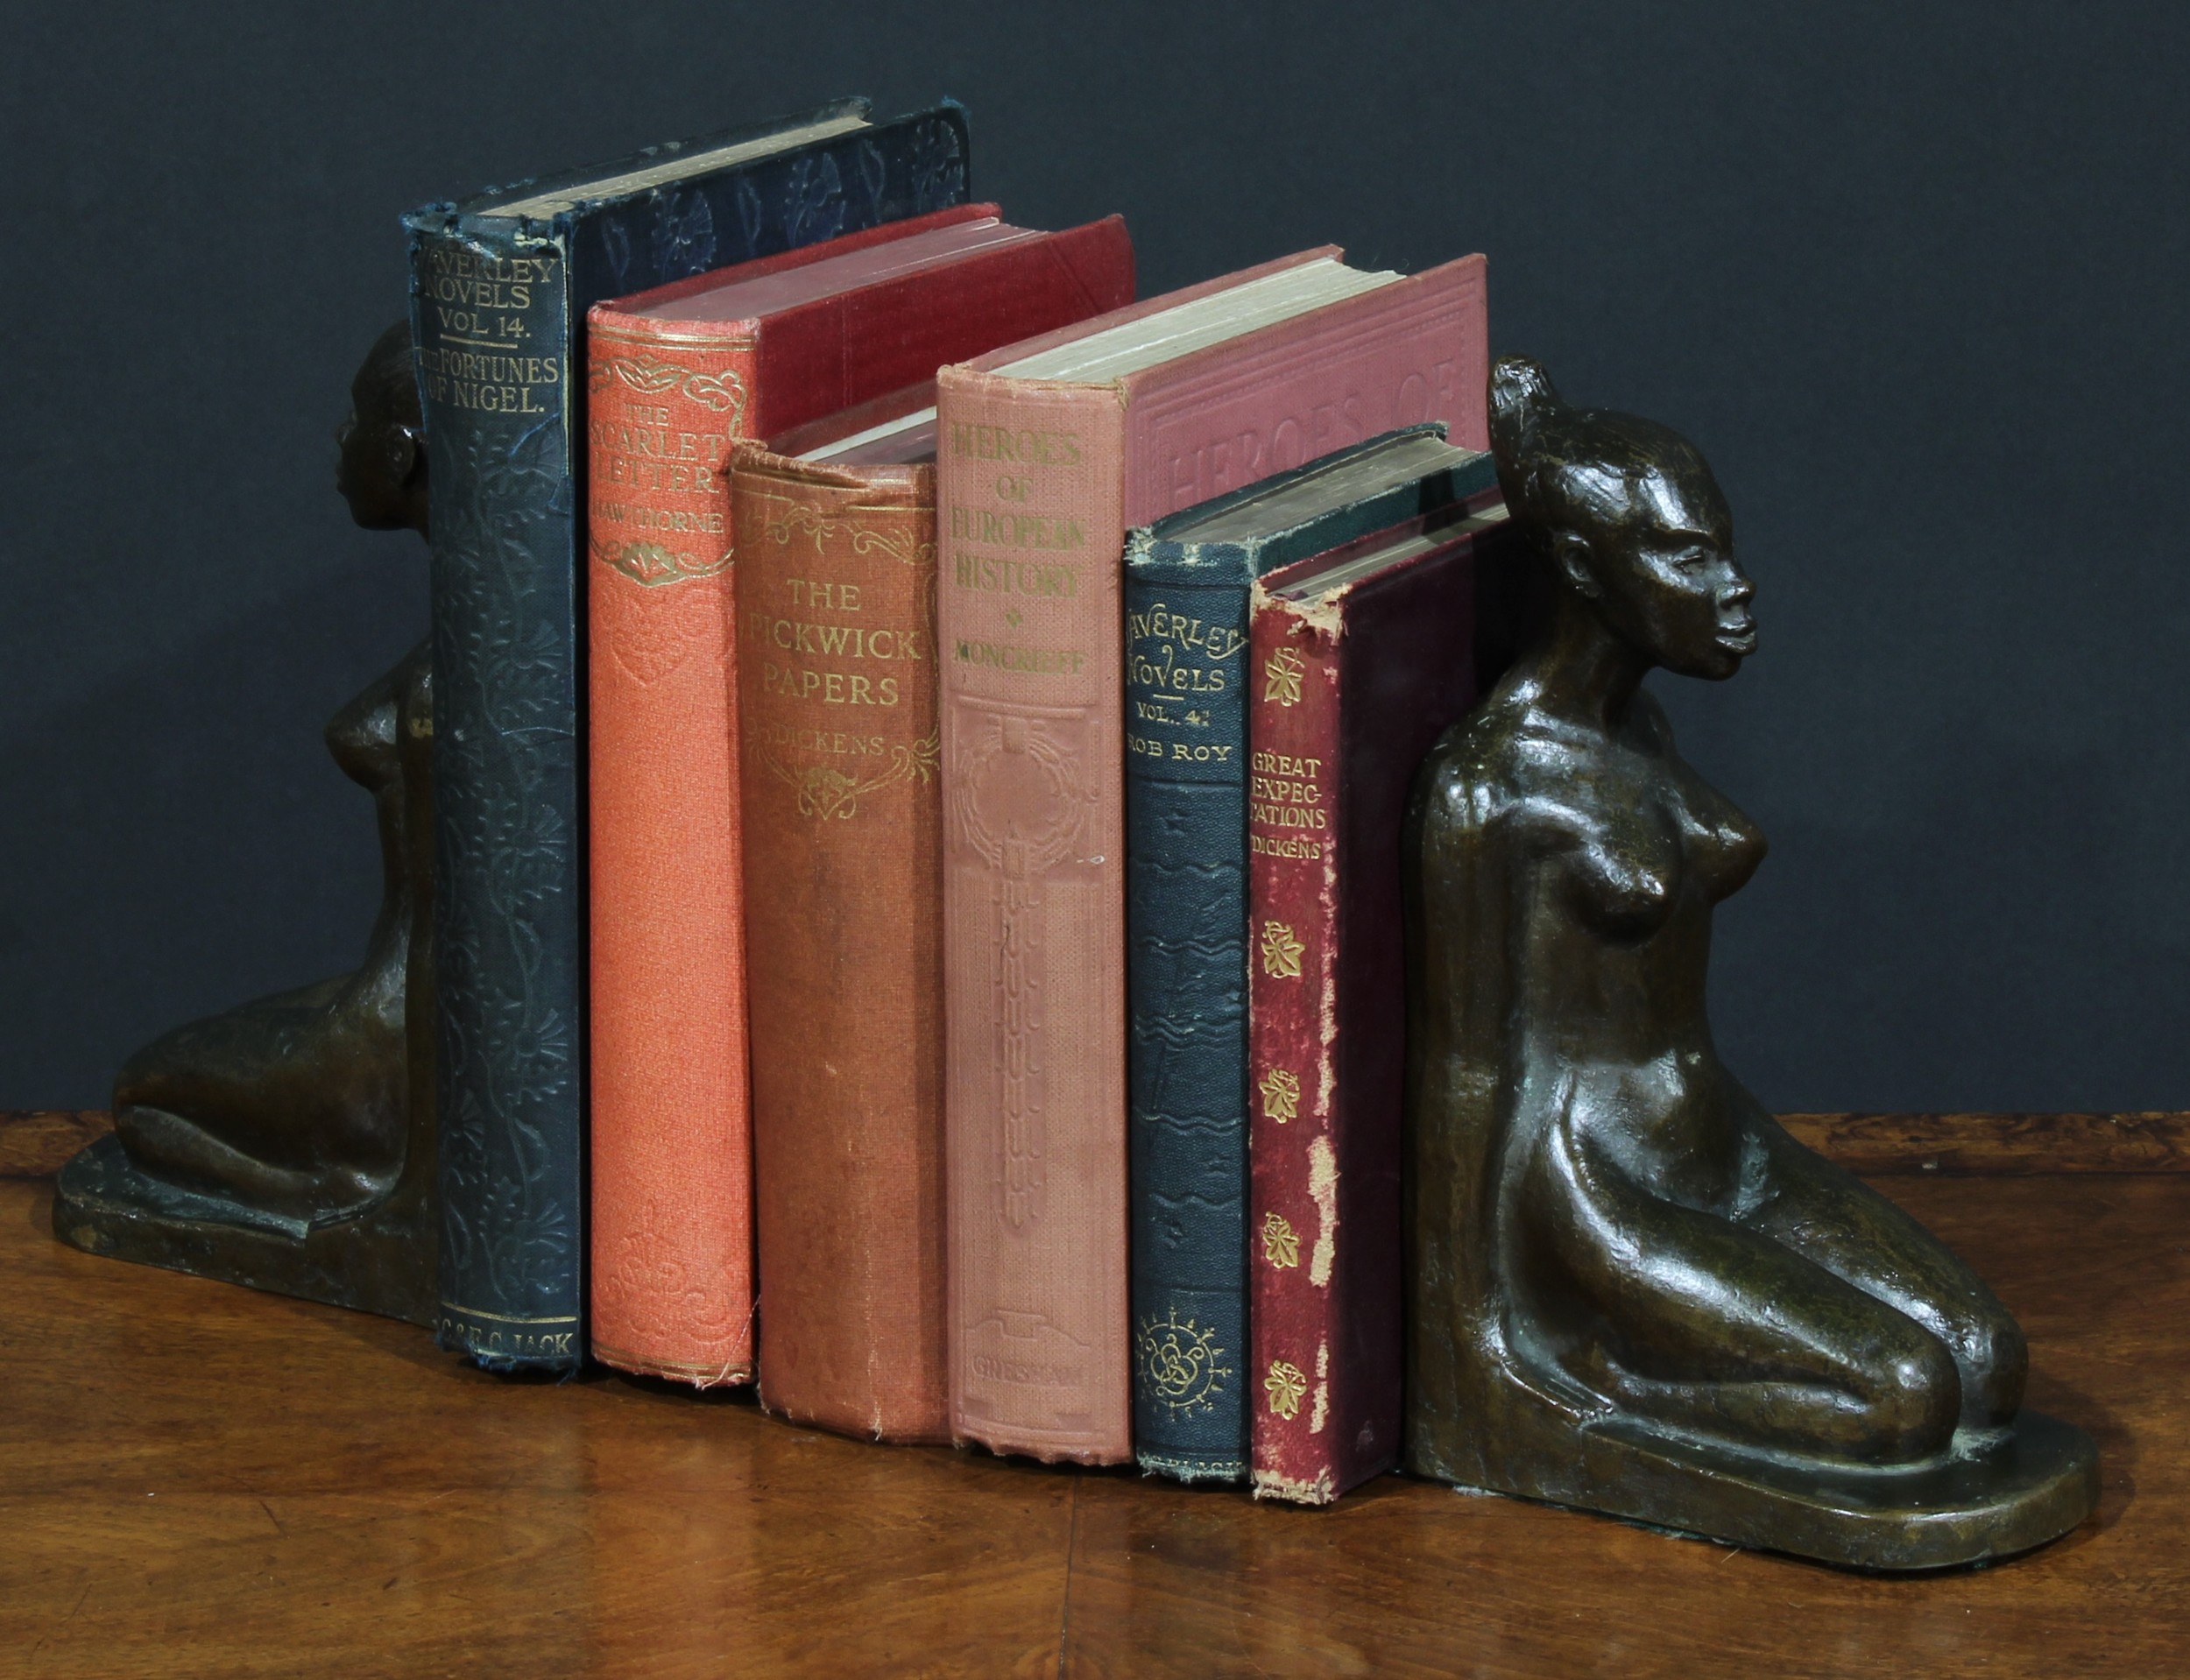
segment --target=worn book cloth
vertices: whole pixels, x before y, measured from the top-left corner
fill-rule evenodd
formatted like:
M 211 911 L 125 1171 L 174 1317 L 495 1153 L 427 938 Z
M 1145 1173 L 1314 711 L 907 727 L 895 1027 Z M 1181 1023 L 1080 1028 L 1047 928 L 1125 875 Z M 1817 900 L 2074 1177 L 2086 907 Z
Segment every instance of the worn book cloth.
M 854 411 L 776 443 L 740 445 L 733 466 L 748 948 L 752 973 L 756 1216 L 762 1282 L 759 1387 L 763 1406 L 794 1420 L 891 1442 L 949 1440 L 943 1308 L 940 816 L 933 633 L 936 548 L 931 425 L 898 433 L 884 460 L 816 458 L 809 443 L 861 433 L 874 414 Z M 932 382 L 885 408 L 932 411 Z
M 1250 1241 L 1254 1487 L 1258 1495 L 1320 1504 L 1395 1463 L 1401 1427 L 1403 1288 L 1400 1173 L 1404 1052 L 1403 931 L 1399 862 L 1401 822 L 1415 770 L 1438 735 L 1475 700 L 1480 605 L 1501 582 L 1508 526 L 1480 456 L 1410 462 L 1392 452 L 1409 476 L 1384 492 L 1330 512 L 1296 540 L 1339 546 L 1257 578 L 1247 653 L 1251 1161 Z

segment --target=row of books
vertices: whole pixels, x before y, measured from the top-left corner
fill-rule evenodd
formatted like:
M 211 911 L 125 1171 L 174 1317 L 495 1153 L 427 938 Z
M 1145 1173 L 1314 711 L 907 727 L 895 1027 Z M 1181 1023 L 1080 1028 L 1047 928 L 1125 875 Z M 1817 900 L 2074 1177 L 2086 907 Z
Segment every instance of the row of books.
M 1401 818 L 1414 764 L 1474 696 L 1477 601 L 1504 522 L 1487 455 L 1485 263 L 1473 256 L 1413 277 L 1357 269 L 1323 248 L 1135 303 L 1132 244 L 1119 217 L 1046 234 L 968 200 L 964 115 L 953 104 L 880 124 L 851 102 L 413 215 L 413 326 L 427 419 L 434 554 L 439 1127 L 444 1216 L 440 1339 L 495 1367 L 604 1363 L 698 1385 L 755 1380 L 769 1409 L 848 1432 L 1144 1468 L 1318 1502 L 1395 1460 L 1400 1411 Z

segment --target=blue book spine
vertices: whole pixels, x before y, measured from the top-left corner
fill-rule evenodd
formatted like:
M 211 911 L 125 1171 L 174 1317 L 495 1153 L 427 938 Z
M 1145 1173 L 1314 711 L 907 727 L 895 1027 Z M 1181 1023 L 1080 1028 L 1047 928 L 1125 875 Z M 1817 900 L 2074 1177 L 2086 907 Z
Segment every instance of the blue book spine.
M 1247 1473 L 1247 768 L 1245 670 L 1252 560 L 1239 546 L 1134 540 L 1126 561 L 1128 1090 L 1136 1458 L 1143 1469 L 1188 1480 L 1243 1480 Z
M 411 236 L 413 313 L 430 473 L 434 719 L 438 1151 L 442 1214 L 437 1341 L 493 1368 L 575 1368 L 583 1359 L 584 999 L 580 485 L 584 395 L 573 383 L 586 310 L 597 300 L 965 201 L 967 180 L 963 112 L 950 105 L 770 157 L 564 208 L 545 217 L 496 215 L 517 188 L 466 206 L 434 206 L 405 218 Z
M 581 1097 L 583 971 L 576 601 L 568 551 L 573 498 L 565 411 L 569 371 L 566 254 L 558 237 L 450 229 L 414 239 L 414 327 L 427 426 L 432 527 L 437 1115 L 442 1221 L 436 1340 L 494 1366 L 573 1367 L 581 1360 Z M 484 291 L 505 307 L 483 312 L 441 300 Z

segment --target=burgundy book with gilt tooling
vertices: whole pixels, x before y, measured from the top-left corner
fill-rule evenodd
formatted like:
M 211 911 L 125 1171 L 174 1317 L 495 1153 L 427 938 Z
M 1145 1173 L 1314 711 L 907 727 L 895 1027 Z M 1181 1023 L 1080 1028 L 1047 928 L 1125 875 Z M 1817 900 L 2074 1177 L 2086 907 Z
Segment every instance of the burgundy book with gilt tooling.
M 1405 1011 L 1399 832 L 1415 769 L 1438 736 L 1473 702 L 1477 564 L 1494 564 L 1508 533 L 1502 505 L 1469 515 L 1456 503 L 1441 521 L 1394 529 L 1268 575 L 1254 583 L 1249 647 L 1249 1089 L 1252 1479 L 1257 1495 L 1319 1505 L 1396 1463 L 1402 1420 L 1402 1322 L 1401 1161 Z

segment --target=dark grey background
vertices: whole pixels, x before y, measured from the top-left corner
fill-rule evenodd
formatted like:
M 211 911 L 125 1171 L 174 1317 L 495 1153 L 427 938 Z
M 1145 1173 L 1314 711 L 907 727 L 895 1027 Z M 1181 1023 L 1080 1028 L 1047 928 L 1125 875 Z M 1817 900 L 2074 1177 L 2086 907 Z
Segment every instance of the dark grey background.
M 1478 248 L 1491 254 L 1493 346 L 1541 356 L 1572 399 L 1642 411 L 1688 431 L 1715 462 L 1760 590 L 1764 650 L 1730 688 L 1657 678 L 1692 760 L 1763 822 L 1775 851 L 1756 885 L 1721 912 L 1713 1004 L 1722 1049 L 1777 1108 L 2190 1107 L 2185 641 L 2190 599 L 2184 533 L 2188 8 L 2013 4 L 1672 8 L 1605 5 L 629 5 L 526 0 L 505 4 L 6 6 L 0 444 L 0 1106 L 96 1105 L 121 1055 L 166 1025 L 354 964 L 378 895 L 369 802 L 323 755 L 323 719 L 424 632 L 424 559 L 412 538 L 357 533 L 332 491 L 332 434 L 356 360 L 405 301 L 399 213 L 409 204 L 858 91 L 891 113 L 952 93 L 972 109 L 975 190 L 1034 226 L 1127 214 L 1149 293 L 1325 240 L 1368 264 L 1416 268 Z

